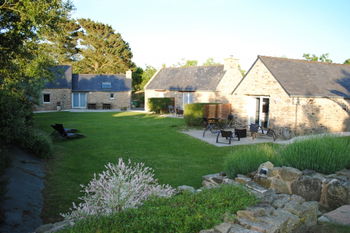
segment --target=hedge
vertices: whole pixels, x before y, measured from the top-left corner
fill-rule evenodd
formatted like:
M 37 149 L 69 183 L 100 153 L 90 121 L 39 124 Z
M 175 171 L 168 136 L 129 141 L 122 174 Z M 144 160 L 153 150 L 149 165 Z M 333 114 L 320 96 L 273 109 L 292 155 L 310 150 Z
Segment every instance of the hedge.
M 173 99 L 171 98 L 149 98 L 148 101 L 148 106 L 150 110 L 150 111 L 154 112 L 158 114 L 161 113 L 168 112 L 168 106 L 173 104 Z

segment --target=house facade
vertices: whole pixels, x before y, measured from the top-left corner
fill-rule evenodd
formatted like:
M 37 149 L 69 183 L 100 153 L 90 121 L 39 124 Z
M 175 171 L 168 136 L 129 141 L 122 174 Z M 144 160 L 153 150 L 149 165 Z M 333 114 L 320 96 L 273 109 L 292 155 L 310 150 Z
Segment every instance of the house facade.
M 242 78 L 242 75 L 239 69 L 238 59 L 232 58 L 227 58 L 224 65 L 203 66 L 171 68 L 163 68 L 156 73 L 145 86 L 145 108 L 148 112 L 148 98 L 173 98 L 175 107 L 183 109 L 186 104 L 193 103 L 229 103 L 231 94 L 235 84 L 238 84 Z
M 42 91 L 41 105 L 36 106 L 36 110 L 55 110 L 74 109 L 72 108 L 81 109 L 91 108 L 94 109 L 113 109 L 130 108 L 131 90 L 131 85 L 132 75 L 131 71 L 127 71 L 125 75 L 121 74 L 106 75 L 88 74 L 72 74 L 72 66 L 57 66 L 54 70 L 55 78 L 54 80 L 45 84 L 45 87 Z
M 297 134 L 305 134 L 325 132 L 338 132 L 350 130 L 350 65 L 346 65 L 291 59 L 261 56 L 258 56 L 256 61 L 235 89 L 232 94 L 231 104 L 233 113 L 243 124 L 258 123 L 262 126 L 277 129 L 287 128 Z

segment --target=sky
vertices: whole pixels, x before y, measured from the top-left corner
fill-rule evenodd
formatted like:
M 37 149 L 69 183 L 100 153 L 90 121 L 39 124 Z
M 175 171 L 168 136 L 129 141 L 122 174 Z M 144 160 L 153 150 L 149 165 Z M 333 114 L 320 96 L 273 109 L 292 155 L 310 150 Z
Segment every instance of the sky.
M 212 58 L 216 61 L 222 63 L 224 59 L 231 56 L 238 58 L 243 69 L 248 70 L 259 55 L 283 57 L 302 59 L 304 53 L 320 55 L 329 52 L 329 57 L 336 63 L 342 63 L 350 57 L 350 0 L 209 0 L 72 0 L 76 9 L 71 16 L 75 18 L 89 18 L 95 21 L 111 25 L 123 38 L 130 45 L 136 65 L 142 67 L 149 65 L 159 68 L 164 64 L 170 66 L 184 60 L 198 60 L 200 65 L 208 58 Z

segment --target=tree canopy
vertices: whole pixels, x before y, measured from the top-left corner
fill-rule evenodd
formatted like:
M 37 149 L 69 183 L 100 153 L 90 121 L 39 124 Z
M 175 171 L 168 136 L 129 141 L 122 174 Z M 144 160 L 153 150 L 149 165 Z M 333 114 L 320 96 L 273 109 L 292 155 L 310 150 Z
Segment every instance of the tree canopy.
M 49 67 L 54 63 L 47 54 L 43 52 L 42 43 L 45 39 L 44 35 L 52 32 L 56 32 L 60 31 L 60 23 L 67 18 L 72 6 L 69 1 L 57 0 L 38 0 L 34 1 L 28 0 L 0 0 L 0 105 L 0 128 L 2 129 L 0 133 L 0 144 L 5 143 L 10 143 L 14 140 L 18 140 L 27 129 L 30 122 L 32 106 L 37 99 L 39 90 L 43 83 L 44 78 L 49 78 L 51 74 Z
M 304 58 L 309 61 L 317 61 L 321 62 L 332 63 L 332 61 L 329 57 L 329 54 L 328 53 L 322 54 L 319 56 L 317 56 L 314 54 L 311 55 L 307 53 L 304 53 L 303 55 L 303 59 Z
M 345 60 L 343 64 L 350 64 L 350 58 L 346 60 Z

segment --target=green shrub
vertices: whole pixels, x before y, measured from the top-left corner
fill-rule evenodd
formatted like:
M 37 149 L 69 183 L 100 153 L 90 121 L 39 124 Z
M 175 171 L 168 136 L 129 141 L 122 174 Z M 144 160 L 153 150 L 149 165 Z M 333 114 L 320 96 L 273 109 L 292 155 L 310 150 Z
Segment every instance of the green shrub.
M 203 124 L 203 120 L 205 108 L 206 103 L 194 103 L 192 104 L 188 104 L 185 106 L 184 117 L 185 122 L 187 126 L 202 126 Z
M 225 213 L 235 213 L 239 210 L 251 205 L 255 203 L 255 198 L 249 194 L 242 188 L 238 186 L 226 186 L 224 185 L 219 188 L 213 189 L 208 189 L 196 194 L 186 193 L 169 198 L 155 198 L 145 202 L 144 205 L 137 209 L 129 209 L 119 213 L 105 217 L 99 216 L 88 218 L 75 224 L 73 228 L 62 231 L 64 232 L 126 232 L 124 233 L 133 232 L 198 232 L 203 229 L 211 228 L 219 223 L 223 222 L 223 217 Z
M 157 113 L 157 114 L 165 112 L 168 112 L 168 106 L 173 104 L 173 99 L 171 98 L 149 98 L 148 101 L 148 106 L 150 110 L 151 111 Z
M 324 136 L 322 137 L 316 137 L 304 140 L 297 141 L 293 143 L 288 145 L 283 148 L 280 153 L 282 157 L 283 163 L 285 166 L 289 166 L 297 168 L 301 170 L 308 169 L 314 170 L 326 174 L 333 173 L 344 168 L 350 168 L 350 143 L 349 138 L 345 137 Z
M 272 162 L 274 165 L 278 165 L 282 162 L 278 158 L 275 148 L 271 145 L 267 144 L 261 145 L 254 145 L 247 147 L 243 147 L 236 150 L 227 157 L 225 161 L 224 169 L 226 173 L 230 178 L 234 178 L 238 174 L 247 174 L 256 170 L 257 170 L 260 164 L 268 161 Z
M 44 132 L 39 130 L 30 128 L 31 129 L 28 129 L 24 136 L 20 141 L 20 143 L 22 147 L 40 158 L 47 158 L 51 156 L 52 152 L 52 141 L 49 135 L 48 135 Z

